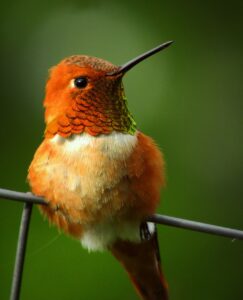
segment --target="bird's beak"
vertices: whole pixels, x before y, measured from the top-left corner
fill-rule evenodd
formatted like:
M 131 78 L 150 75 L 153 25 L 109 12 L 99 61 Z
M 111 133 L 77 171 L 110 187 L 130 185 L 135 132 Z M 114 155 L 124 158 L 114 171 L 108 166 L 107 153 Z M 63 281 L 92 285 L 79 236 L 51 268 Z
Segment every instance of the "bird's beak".
M 124 64 L 117 69 L 118 70 L 112 71 L 107 73 L 106 76 L 110 76 L 123 75 L 129 70 L 139 63 L 140 62 L 158 52 L 166 48 L 172 44 L 174 42 L 172 41 L 168 41 L 140 55 Z

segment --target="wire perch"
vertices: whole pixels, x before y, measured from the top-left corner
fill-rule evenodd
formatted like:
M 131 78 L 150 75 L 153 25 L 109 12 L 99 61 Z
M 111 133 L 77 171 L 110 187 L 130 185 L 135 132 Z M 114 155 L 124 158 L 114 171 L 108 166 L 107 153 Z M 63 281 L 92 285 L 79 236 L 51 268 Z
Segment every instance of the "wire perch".
M 243 231 L 241 230 L 233 229 L 195 221 L 163 215 L 157 214 L 147 217 L 147 221 L 153 222 L 158 224 L 162 224 L 175 227 L 211 234 L 227 237 L 240 240 L 243 240 Z M 38 204 L 45 205 L 49 205 L 43 198 L 35 196 L 31 193 L 26 193 L 9 190 L 0 188 L 0 198 L 5 199 L 28 203 Z
M 24 193 L 0 188 L 0 198 L 5 199 L 12 200 L 25 203 L 22 215 L 19 233 L 18 243 L 17 247 L 15 264 L 13 276 L 10 300 L 18 300 L 20 295 L 21 284 L 27 240 L 28 236 L 28 232 L 33 204 L 48 205 L 48 203 L 42 198 L 34 195 L 30 193 Z M 147 221 L 156 223 L 181 228 L 222 236 L 240 240 L 243 240 L 243 231 L 204 223 L 163 215 L 155 214 L 149 217 L 145 220 Z
M 154 223 L 166 225 L 181 228 L 187 229 L 200 232 L 227 237 L 240 240 L 243 240 L 243 231 L 235 229 L 228 228 L 220 226 L 194 221 L 163 215 L 156 214 L 151 216 L 147 218 L 147 220 Z
M 29 202 L 24 204 L 24 206 L 20 225 L 18 241 L 16 255 L 14 270 L 13 275 L 11 291 L 10 300 L 17 300 L 19 299 L 21 286 L 23 269 L 25 256 L 27 241 L 28 236 L 28 232 L 30 221 L 32 209 L 33 204 Z

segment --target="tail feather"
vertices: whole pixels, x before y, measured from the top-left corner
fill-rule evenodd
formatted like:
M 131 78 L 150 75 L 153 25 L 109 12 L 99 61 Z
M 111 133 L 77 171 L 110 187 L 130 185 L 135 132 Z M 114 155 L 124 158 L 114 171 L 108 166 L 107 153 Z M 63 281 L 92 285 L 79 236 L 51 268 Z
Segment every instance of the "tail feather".
M 138 293 L 143 300 L 168 300 L 168 287 L 162 272 L 158 244 L 157 234 L 155 231 L 148 240 L 141 241 L 140 243 L 136 243 L 128 241 L 119 240 L 114 243 L 110 249 L 113 255 L 119 260 L 126 270 Z

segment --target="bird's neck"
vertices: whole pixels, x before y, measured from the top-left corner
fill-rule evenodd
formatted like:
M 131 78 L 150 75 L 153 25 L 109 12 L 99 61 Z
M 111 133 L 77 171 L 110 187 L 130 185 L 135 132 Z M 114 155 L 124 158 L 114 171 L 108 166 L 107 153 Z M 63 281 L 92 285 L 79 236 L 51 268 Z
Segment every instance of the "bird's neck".
M 94 101 L 87 99 L 77 98 L 73 98 L 69 107 L 65 107 L 62 111 L 57 113 L 54 109 L 53 115 L 47 125 L 45 133 L 45 138 L 50 138 L 57 134 L 63 137 L 68 137 L 75 134 L 87 133 L 92 136 L 97 136 L 103 134 L 110 134 L 114 131 L 134 135 L 136 131 L 136 124 L 127 106 L 127 101 L 124 94 L 118 96 L 120 97 L 115 97 L 109 101 L 106 99 L 98 101 Z

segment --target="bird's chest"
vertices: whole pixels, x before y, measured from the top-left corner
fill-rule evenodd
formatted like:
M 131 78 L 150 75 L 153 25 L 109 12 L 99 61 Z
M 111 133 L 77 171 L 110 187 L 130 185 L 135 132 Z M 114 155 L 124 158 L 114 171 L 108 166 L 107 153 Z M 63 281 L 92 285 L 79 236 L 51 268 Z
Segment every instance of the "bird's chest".
M 120 210 L 128 196 L 129 190 L 127 178 L 127 162 L 137 142 L 137 137 L 131 135 L 119 133 L 114 133 L 106 136 L 94 137 L 86 135 L 82 135 L 67 139 L 56 136 L 40 147 L 37 152 L 30 168 L 30 174 L 29 178 L 33 188 L 38 187 L 36 193 L 44 196 L 55 206 L 65 206 L 65 209 L 69 209 L 81 213 L 88 212 L 87 215 L 92 214 L 97 217 L 97 211 L 105 211 L 107 207 L 114 212 Z M 35 184 L 34 180 L 39 180 L 39 184 Z

